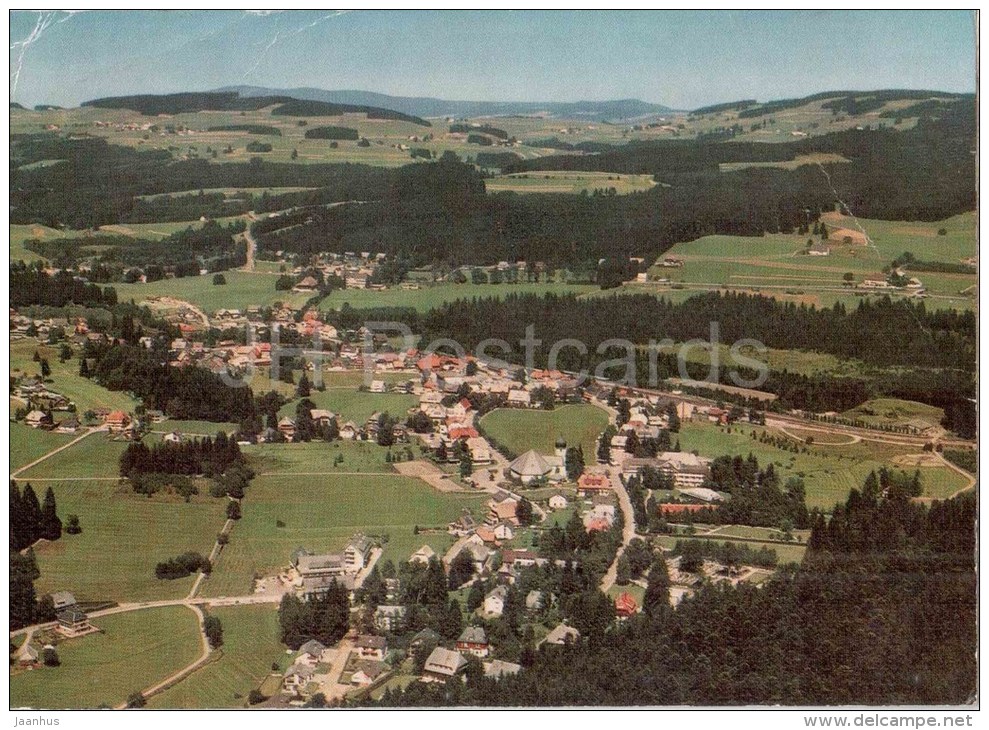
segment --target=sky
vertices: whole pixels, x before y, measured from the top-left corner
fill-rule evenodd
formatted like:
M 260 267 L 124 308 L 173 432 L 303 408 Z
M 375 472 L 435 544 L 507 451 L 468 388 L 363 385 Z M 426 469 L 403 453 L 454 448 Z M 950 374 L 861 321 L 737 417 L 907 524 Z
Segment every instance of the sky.
M 975 23 L 970 11 L 383 11 L 181 11 L 15 11 L 10 14 L 10 100 L 29 106 L 46 103 L 69 107 L 101 96 L 205 90 L 239 84 L 284 88 L 358 89 L 402 96 L 430 96 L 455 100 L 567 101 L 633 98 L 683 109 L 748 98 L 762 101 L 806 95 L 821 91 L 901 88 L 975 92 L 976 77 Z

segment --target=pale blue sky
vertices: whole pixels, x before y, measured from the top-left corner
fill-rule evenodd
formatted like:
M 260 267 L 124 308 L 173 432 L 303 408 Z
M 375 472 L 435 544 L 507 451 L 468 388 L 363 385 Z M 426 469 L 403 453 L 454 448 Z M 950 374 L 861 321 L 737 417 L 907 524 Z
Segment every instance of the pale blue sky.
M 966 11 L 638 11 L 632 12 L 542 11 L 288 11 L 264 14 L 253 11 L 139 11 L 56 13 L 11 12 L 11 100 L 27 105 L 50 103 L 67 106 L 100 96 L 202 90 L 236 84 L 282 87 L 311 86 L 328 89 L 358 89 L 400 95 L 475 100 L 571 101 L 631 98 L 685 108 L 745 98 L 768 100 L 839 89 L 915 88 L 971 92 L 975 90 L 975 36 L 973 15 Z

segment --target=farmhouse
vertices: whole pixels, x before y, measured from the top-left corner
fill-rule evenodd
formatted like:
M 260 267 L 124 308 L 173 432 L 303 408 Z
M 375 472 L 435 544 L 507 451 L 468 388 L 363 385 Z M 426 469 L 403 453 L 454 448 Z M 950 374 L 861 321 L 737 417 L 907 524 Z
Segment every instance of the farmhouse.
M 410 563 L 418 563 L 423 565 L 427 565 L 431 559 L 436 557 L 436 552 L 428 545 L 424 545 L 412 554 L 409 560 Z
M 484 674 L 486 677 L 499 678 L 503 676 L 514 675 L 521 671 L 521 665 L 499 659 L 495 659 L 484 664 Z
M 306 276 L 293 287 L 293 292 L 304 293 L 311 293 L 315 291 L 318 285 L 317 280 L 311 276 Z
M 105 424 L 111 434 L 119 434 L 123 433 L 129 429 L 131 424 L 131 419 L 124 411 L 116 410 L 107 415 L 105 420 Z
M 25 423 L 33 428 L 40 429 L 46 429 L 52 427 L 52 417 L 44 411 L 37 410 L 33 410 L 25 417 Z
M 814 242 L 807 249 L 807 254 L 813 256 L 828 256 L 830 253 L 830 248 L 825 242 Z
M 615 600 L 615 608 L 616 614 L 620 617 L 628 617 L 638 612 L 638 605 L 633 597 L 628 592 L 622 592 Z
M 857 286 L 861 288 L 872 289 L 884 289 L 893 288 L 888 279 L 888 275 L 880 272 L 865 275 L 862 280 Z
M 466 668 L 467 662 L 460 653 L 437 646 L 430 654 L 424 666 L 423 681 L 445 682 L 456 676 Z
M 278 431 L 288 440 L 292 440 L 295 434 L 296 426 L 294 419 L 292 419 L 286 416 L 279 420 L 277 426 Z
M 59 591 L 51 594 L 52 601 L 54 610 L 57 612 L 77 607 L 77 602 L 73 594 L 67 591 Z

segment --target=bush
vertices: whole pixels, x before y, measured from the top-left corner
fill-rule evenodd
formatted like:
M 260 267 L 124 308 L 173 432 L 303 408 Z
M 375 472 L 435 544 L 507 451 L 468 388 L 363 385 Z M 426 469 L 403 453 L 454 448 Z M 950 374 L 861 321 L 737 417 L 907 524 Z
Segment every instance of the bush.
M 213 285 L 226 285 L 226 280 L 224 275 L 219 273 L 214 275 L 212 281 Z
M 60 666 L 60 659 L 56 650 L 50 647 L 43 648 L 42 657 L 42 661 L 45 666 L 50 667 L 55 667 Z
M 253 689 L 255 690 L 251 690 L 248 696 L 248 705 L 256 705 L 261 703 L 269 699 L 262 693 L 257 689 Z
M 211 565 L 208 559 L 199 553 L 193 552 L 187 552 L 175 558 L 157 564 L 155 570 L 156 579 L 170 580 L 187 577 L 198 570 L 207 574 L 211 572 Z
M 82 531 L 78 515 L 71 514 L 67 516 L 67 521 L 65 531 L 68 534 L 80 534 Z
M 139 691 L 128 696 L 126 706 L 128 708 L 140 708 L 146 706 L 146 699 L 142 693 Z

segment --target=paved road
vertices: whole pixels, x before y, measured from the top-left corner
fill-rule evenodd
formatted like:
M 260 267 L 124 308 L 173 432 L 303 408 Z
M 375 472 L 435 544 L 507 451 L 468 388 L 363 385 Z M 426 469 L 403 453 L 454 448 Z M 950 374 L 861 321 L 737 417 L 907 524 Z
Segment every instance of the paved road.
M 605 593 L 612 588 L 616 581 L 618 561 L 623 554 L 626 547 L 635 536 L 634 514 L 631 501 L 627 491 L 619 478 L 617 469 L 610 471 L 609 476 L 623 515 L 622 543 L 616 552 L 615 558 L 601 582 L 601 591 Z

